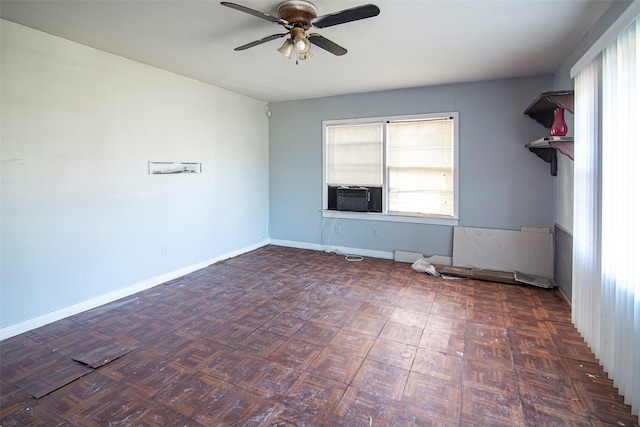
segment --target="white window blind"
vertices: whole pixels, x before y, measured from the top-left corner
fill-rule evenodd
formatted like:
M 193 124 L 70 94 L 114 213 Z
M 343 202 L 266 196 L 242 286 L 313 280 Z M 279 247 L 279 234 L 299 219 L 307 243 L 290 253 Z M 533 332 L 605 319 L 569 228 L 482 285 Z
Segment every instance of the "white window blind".
M 382 186 L 383 152 L 383 132 L 382 123 L 373 123 L 370 124 L 330 126 L 326 127 L 326 159 L 327 183 L 331 185 L 345 185 Z
M 444 215 L 449 216 L 453 215 L 453 119 L 448 119 L 393 122 L 388 124 L 388 152 L 389 212 L 406 212 L 410 213 Z

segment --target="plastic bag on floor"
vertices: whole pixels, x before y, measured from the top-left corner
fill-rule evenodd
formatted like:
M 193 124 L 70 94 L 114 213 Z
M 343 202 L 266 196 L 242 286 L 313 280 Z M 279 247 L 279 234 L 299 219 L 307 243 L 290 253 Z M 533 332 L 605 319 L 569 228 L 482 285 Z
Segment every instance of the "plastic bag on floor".
M 436 271 L 434 266 L 428 262 L 425 258 L 420 258 L 413 263 L 411 267 L 417 272 L 426 273 L 436 277 L 441 275 Z

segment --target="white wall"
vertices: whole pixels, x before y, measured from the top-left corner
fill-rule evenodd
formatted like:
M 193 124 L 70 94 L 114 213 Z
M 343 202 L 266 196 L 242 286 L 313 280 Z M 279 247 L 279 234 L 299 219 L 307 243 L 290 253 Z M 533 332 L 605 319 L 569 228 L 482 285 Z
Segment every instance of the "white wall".
M 524 111 L 540 92 L 552 88 L 554 78 L 548 75 L 535 77 L 417 88 L 330 97 L 310 100 L 273 103 L 269 105 L 273 113 L 270 122 L 270 235 L 272 239 L 318 246 L 335 246 L 387 253 L 397 250 L 420 252 L 425 254 L 452 256 L 452 226 L 343 219 L 321 218 L 322 197 L 322 120 L 459 111 L 460 193 L 460 225 L 518 230 L 521 226 L 553 227 L 553 191 L 549 165 L 524 148 L 526 144 L 546 134 L 546 129 L 525 115 Z M 335 221 L 340 221 L 340 234 L 331 233 Z M 371 228 L 376 226 L 378 236 L 373 238 Z
M 1 105 L 2 109 L 1 266 L 1 324 L 3 328 L 139 286 L 149 284 L 207 262 L 263 244 L 268 238 L 268 126 L 265 103 L 2 20 Z M 202 161 L 202 174 L 148 175 L 147 161 Z

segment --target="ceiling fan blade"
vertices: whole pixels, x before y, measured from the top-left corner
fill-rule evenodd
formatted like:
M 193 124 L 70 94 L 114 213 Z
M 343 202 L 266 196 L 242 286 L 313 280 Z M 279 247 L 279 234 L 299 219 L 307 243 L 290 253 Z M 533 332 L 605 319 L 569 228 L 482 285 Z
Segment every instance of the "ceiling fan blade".
M 317 33 L 313 33 L 308 36 L 309 42 L 337 56 L 341 56 L 347 53 L 347 50 L 341 46 L 326 38 Z
M 271 22 L 279 24 L 284 25 L 288 24 L 288 22 L 284 20 L 256 10 L 237 4 L 229 2 L 222 1 L 221 5 L 229 7 L 236 10 L 241 11 Z
M 267 42 L 273 40 L 289 35 L 289 33 L 284 33 L 282 34 L 274 34 L 252 42 L 241 46 L 234 49 L 234 51 L 240 51 L 245 50 L 250 48 Z
M 312 21 L 312 25 L 318 28 L 323 28 L 359 20 L 374 17 L 380 14 L 380 10 L 376 5 L 371 4 L 364 5 L 321 16 L 316 18 Z

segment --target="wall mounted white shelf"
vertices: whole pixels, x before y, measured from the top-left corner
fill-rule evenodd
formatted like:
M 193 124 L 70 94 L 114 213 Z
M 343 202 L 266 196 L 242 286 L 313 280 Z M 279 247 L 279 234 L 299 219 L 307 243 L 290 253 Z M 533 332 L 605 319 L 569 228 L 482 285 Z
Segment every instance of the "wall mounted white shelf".
M 201 163 L 197 162 L 184 162 L 148 161 L 148 174 L 168 174 L 191 173 L 202 173 L 202 168 Z

